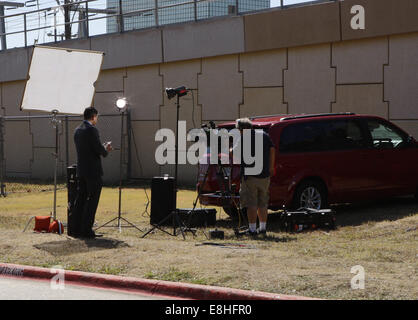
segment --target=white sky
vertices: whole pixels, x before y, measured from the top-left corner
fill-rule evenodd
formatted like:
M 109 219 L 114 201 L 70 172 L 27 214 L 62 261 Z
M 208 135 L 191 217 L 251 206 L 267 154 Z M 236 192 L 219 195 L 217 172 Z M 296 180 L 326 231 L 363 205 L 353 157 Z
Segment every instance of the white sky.
M 38 2 L 40 9 L 57 5 L 57 0 L 34 0 L 30 1 L 26 0 L 8 0 L 13 2 L 34 4 L 36 6 L 30 7 L 5 10 L 5 16 L 9 15 L 36 10 L 38 9 L 37 4 Z M 28 29 L 47 25 L 52 26 L 54 23 L 54 19 L 51 13 L 47 15 L 43 12 L 40 14 L 27 15 L 27 25 Z M 53 28 L 50 28 L 28 33 L 28 45 L 33 45 L 35 39 L 39 39 L 39 43 L 51 42 L 54 41 L 54 37 L 47 35 L 53 33 Z M 23 31 L 23 16 L 6 19 L 6 32 Z M 90 35 L 96 35 L 106 33 L 106 22 L 105 18 L 100 20 L 92 21 L 89 24 Z M 7 44 L 9 48 L 24 46 L 24 37 L 23 33 L 7 36 Z M 106 8 L 106 0 L 99 0 L 89 3 L 89 7 L 104 9 Z M 284 0 L 284 5 L 288 5 L 312 1 L 313 0 Z M 57 15 L 57 24 L 63 23 L 63 16 L 61 11 Z M 280 6 L 280 0 L 271 0 L 271 7 L 275 7 Z M 63 34 L 63 27 L 58 27 L 58 34 Z M 77 34 L 77 26 L 74 24 L 72 32 Z M 78 15 L 74 15 L 74 20 L 78 20 Z M 104 16 L 105 15 L 99 15 L 95 17 Z M 63 4 L 63 0 L 59 1 Z

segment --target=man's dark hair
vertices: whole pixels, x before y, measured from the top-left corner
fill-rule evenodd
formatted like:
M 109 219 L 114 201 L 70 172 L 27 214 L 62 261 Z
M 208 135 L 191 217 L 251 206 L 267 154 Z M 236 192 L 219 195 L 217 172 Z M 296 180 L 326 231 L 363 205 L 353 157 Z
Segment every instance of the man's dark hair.
M 94 116 L 98 114 L 97 108 L 96 110 L 94 107 L 89 107 L 85 109 L 84 114 L 84 120 L 91 120 Z

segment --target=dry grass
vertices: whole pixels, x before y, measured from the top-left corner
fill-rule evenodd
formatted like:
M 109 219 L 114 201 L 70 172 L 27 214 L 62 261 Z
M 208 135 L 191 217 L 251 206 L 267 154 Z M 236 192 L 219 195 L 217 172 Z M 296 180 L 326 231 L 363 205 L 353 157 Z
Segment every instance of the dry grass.
M 202 228 L 195 237 L 188 233 L 185 242 L 181 236 L 172 237 L 158 230 L 141 240 L 142 233 L 132 228 L 125 228 L 120 234 L 117 228 L 105 228 L 100 231 L 106 234 L 104 238 L 93 240 L 79 240 L 53 234 L 35 234 L 31 230 L 21 233 L 27 221 L 33 215 L 48 215 L 52 207 L 52 193 L 13 194 L 0 200 L 0 261 L 4 262 L 48 267 L 60 265 L 67 269 L 214 285 L 287 294 L 336 299 L 418 299 L 417 264 L 417 245 L 418 205 L 413 199 L 405 198 L 364 205 L 341 206 L 336 208 L 338 229 L 330 232 L 319 231 L 296 234 L 280 232 L 277 227 L 277 218 L 274 214 L 269 217 L 269 237 L 264 240 L 253 240 L 245 237 L 238 239 L 234 236 L 232 229 L 233 224 L 222 211 L 217 210 L 218 228 L 226 232 L 225 240 L 207 240 Z M 123 216 L 138 226 L 144 232 L 150 228 L 149 217 L 145 211 L 147 200 L 143 188 L 123 190 Z M 118 204 L 118 188 L 104 188 L 96 218 L 99 225 L 116 216 Z M 351 290 L 350 281 L 353 276 L 350 271 L 355 264 L 363 266 L 366 273 L 365 290 Z M 178 207 L 191 207 L 196 195 L 193 191 L 182 190 L 178 196 Z M 66 190 L 58 191 L 58 218 L 66 222 Z

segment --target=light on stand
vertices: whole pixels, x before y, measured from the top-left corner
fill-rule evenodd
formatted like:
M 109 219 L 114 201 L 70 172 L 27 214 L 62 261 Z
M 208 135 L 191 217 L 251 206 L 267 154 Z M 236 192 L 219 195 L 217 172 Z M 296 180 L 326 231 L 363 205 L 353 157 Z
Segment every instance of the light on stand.
M 119 181 L 119 193 L 118 212 L 118 216 L 95 229 L 96 230 L 100 229 L 100 228 L 108 226 L 113 221 L 117 220 L 117 226 L 113 226 L 118 228 L 120 233 L 122 227 L 132 227 L 140 231 L 141 231 L 137 226 L 130 222 L 122 216 L 121 208 L 122 202 L 123 175 L 123 169 L 122 171 L 123 163 L 123 156 L 125 152 L 124 139 L 125 138 L 124 131 L 124 121 L 125 111 L 129 117 L 128 103 L 126 98 L 119 98 L 115 104 L 117 108 L 121 113 L 121 127 L 120 138 L 121 136 L 120 146 Z M 122 220 L 129 225 L 122 226 Z
M 116 106 L 118 109 L 118 110 L 122 111 L 126 108 L 127 104 L 127 102 L 126 98 L 119 98 L 116 102 Z

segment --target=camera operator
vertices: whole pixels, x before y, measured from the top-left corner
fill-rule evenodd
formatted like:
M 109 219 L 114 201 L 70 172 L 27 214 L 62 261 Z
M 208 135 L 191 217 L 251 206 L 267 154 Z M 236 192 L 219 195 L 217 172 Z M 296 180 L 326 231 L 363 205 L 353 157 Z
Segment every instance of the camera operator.
M 257 175 L 245 175 L 245 168 L 250 166 L 244 163 L 242 154 L 241 157 L 241 175 L 240 198 L 240 204 L 241 208 L 247 208 L 247 213 L 249 225 L 249 229 L 248 234 L 251 236 L 256 236 L 259 234 L 264 237 L 266 236 L 266 228 L 268 211 L 269 195 L 270 177 L 274 175 L 275 153 L 275 147 L 269 135 L 263 131 L 262 133 L 263 137 L 263 149 L 262 158 L 263 168 L 261 173 Z M 251 120 L 247 118 L 244 118 L 236 120 L 236 128 L 241 132 L 241 151 L 243 151 L 243 130 L 247 129 L 251 130 L 251 150 L 253 154 L 255 151 L 255 142 L 256 144 L 255 133 Z M 257 215 L 259 220 L 259 230 L 256 229 Z M 259 157 L 261 155 L 256 154 L 255 157 Z

